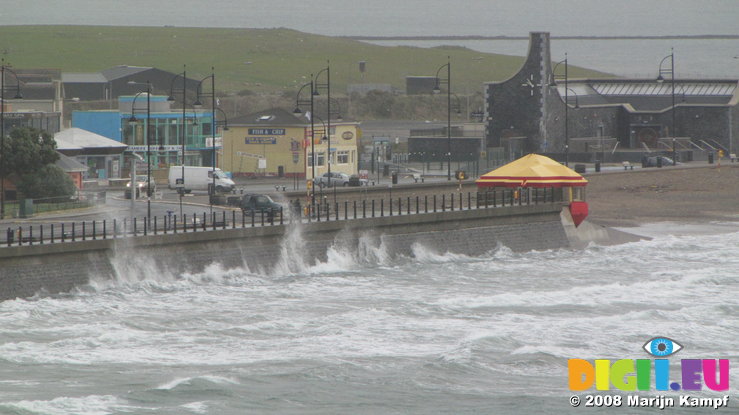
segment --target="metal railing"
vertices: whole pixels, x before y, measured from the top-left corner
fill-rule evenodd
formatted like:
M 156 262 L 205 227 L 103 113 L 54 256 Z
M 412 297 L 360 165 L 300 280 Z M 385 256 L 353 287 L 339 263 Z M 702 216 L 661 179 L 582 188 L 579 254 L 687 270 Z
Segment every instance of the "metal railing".
M 236 210 L 178 216 L 171 213 L 161 216 L 122 219 L 63 222 L 44 225 L 29 225 L 6 229 L 5 239 L 0 246 L 25 246 L 123 238 L 154 235 L 166 235 L 182 233 L 192 233 L 252 227 L 283 226 L 294 223 L 305 223 L 368 219 L 372 218 L 436 213 L 441 212 L 496 208 L 562 202 L 562 192 L 553 188 L 529 189 L 499 189 L 482 192 L 456 192 L 419 196 L 403 196 L 392 198 L 369 199 L 335 202 L 324 201 L 313 206 L 307 204 L 303 207 L 298 199 L 289 202 L 287 209 L 240 212 Z

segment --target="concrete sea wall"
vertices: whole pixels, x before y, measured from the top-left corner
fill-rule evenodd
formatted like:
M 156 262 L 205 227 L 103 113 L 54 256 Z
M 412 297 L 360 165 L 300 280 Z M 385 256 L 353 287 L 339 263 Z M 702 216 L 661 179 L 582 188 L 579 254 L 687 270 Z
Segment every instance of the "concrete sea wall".
M 388 255 L 412 255 L 415 243 L 440 253 L 448 252 L 479 255 L 502 246 L 518 251 L 553 249 L 570 246 L 560 215 L 562 204 L 547 204 L 381 217 L 343 221 L 319 222 L 189 233 L 158 235 L 4 248 L 0 249 L 0 300 L 29 297 L 37 294 L 66 292 L 95 280 L 121 280 L 142 279 L 154 274 L 167 275 L 174 279 L 186 272 L 196 273 L 215 263 L 225 269 L 242 267 L 254 272 L 299 272 L 302 267 L 324 260 L 331 246 L 348 254 L 380 249 Z

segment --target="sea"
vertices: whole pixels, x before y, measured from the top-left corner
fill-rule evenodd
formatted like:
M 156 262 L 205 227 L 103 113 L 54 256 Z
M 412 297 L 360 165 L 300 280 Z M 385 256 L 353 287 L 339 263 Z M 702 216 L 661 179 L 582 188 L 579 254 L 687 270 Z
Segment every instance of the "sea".
M 399 256 L 380 245 L 353 250 L 336 243 L 325 261 L 310 264 L 291 253 L 308 243 L 297 231 L 284 241 L 282 261 L 272 269 L 225 269 L 216 262 L 200 273 L 176 274 L 146 262 L 123 269 L 115 281 L 91 273 L 91 283 L 67 294 L 0 302 L 0 415 L 193 414 L 556 414 L 587 413 L 652 414 L 659 409 L 625 407 L 628 395 L 677 398 L 687 391 L 569 391 L 568 359 L 653 359 L 642 347 L 654 337 L 667 337 L 683 347 L 671 360 L 671 379 L 679 379 L 680 359 L 730 359 L 732 366 L 729 392 L 690 391 L 690 397 L 729 398 L 729 409 L 665 408 L 669 414 L 738 413 L 739 357 L 739 222 L 683 223 L 662 222 L 627 229 L 651 239 L 614 246 L 589 245 L 586 249 L 513 252 L 505 246 L 491 246 L 486 255 L 472 256 L 440 252 L 416 244 L 411 256 Z M 553 36 L 668 36 L 661 39 L 608 39 L 552 40 L 552 60 L 568 57 L 569 63 L 627 76 L 656 77 L 660 59 L 674 51 L 677 77 L 739 78 L 738 8 L 735 0 L 507 0 L 405 1 L 171 0 L 104 0 L 22 1 L 0 0 L 0 24 L 73 24 L 222 27 L 287 27 L 312 33 L 347 36 L 527 36 L 530 31 L 548 31 Z M 455 40 L 453 44 L 485 52 L 526 55 L 526 40 Z M 453 43 L 448 40 L 380 40 L 377 44 L 430 47 Z M 726 38 L 697 39 L 678 36 L 722 35 Z M 600 407 L 587 407 L 587 396 L 611 396 L 591 400 Z M 583 400 L 574 408 L 573 395 Z M 625 399 L 614 407 L 616 395 Z
M 620 245 L 514 253 L 504 246 L 492 246 L 484 256 L 469 256 L 435 251 L 415 244 L 411 256 L 398 256 L 379 245 L 366 244 L 357 251 L 335 243 L 322 263 L 300 260 L 291 250 L 309 243 L 297 231 L 284 241 L 282 260 L 272 269 L 224 268 L 214 263 L 202 272 L 176 275 L 143 263 L 113 281 L 92 276 L 91 284 L 68 294 L 0 302 L 0 414 L 24 415 L 179 414 L 489 414 L 654 413 L 655 408 L 626 407 L 627 396 L 678 398 L 686 392 L 626 392 L 618 390 L 573 392 L 568 389 L 568 359 L 654 359 L 641 348 L 654 337 L 666 337 L 683 347 L 672 361 L 671 379 L 679 381 L 679 359 L 729 359 L 733 366 L 739 359 L 739 291 L 737 247 L 739 243 L 739 222 L 698 224 L 656 223 L 629 230 L 652 239 Z M 739 372 L 732 366 L 729 392 L 691 391 L 691 397 L 720 398 L 730 394 L 729 408 L 716 413 L 737 413 Z M 621 406 L 586 408 L 587 395 L 622 396 Z M 674 407 L 668 413 L 704 413 L 705 409 Z M 582 407 L 572 408 L 572 396 L 581 397 Z

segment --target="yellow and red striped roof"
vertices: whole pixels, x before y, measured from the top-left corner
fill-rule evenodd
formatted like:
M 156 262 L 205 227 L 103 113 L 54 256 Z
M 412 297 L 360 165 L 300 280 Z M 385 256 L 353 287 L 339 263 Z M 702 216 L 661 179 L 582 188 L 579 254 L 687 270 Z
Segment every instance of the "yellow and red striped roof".
M 477 187 L 567 187 L 584 186 L 588 183 L 585 178 L 571 169 L 548 157 L 535 154 L 530 154 L 489 172 L 476 180 Z

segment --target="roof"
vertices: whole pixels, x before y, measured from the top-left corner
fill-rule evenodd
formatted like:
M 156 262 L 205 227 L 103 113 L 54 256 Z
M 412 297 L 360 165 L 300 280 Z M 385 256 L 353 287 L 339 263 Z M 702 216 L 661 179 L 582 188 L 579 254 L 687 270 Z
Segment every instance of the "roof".
M 59 153 L 59 158 L 54 164 L 59 167 L 66 172 L 84 172 L 88 171 L 88 167 L 74 159 L 63 154 Z
M 585 186 L 588 181 L 571 169 L 548 157 L 535 154 L 530 154 L 483 175 L 475 182 L 480 187 L 562 187 Z
M 273 126 L 298 125 L 303 126 L 311 121 L 302 114 L 294 114 L 283 109 L 279 108 L 274 108 L 266 110 L 230 119 L 229 118 L 228 126 Z
M 55 134 L 54 138 L 56 142 L 58 151 L 70 154 L 79 154 L 83 153 L 94 154 L 115 154 L 123 152 L 127 147 L 127 145 L 100 135 L 80 128 L 70 128 Z
M 122 65 L 120 65 L 101 71 L 102 76 L 103 76 L 109 81 L 125 77 L 153 69 L 152 67 L 141 67 Z
M 100 73 L 62 73 L 62 83 L 104 83 L 108 80 Z
M 655 80 L 578 80 L 568 82 L 566 90 L 564 83 L 557 83 L 557 90 L 564 101 L 566 92 L 569 104 L 582 106 L 625 105 L 637 111 L 663 111 L 673 106 L 673 85 L 670 80 L 659 82 Z M 674 105 L 729 105 L 734 98 L 738 91 L 738 80 L 676 80 L 674 87 Z

